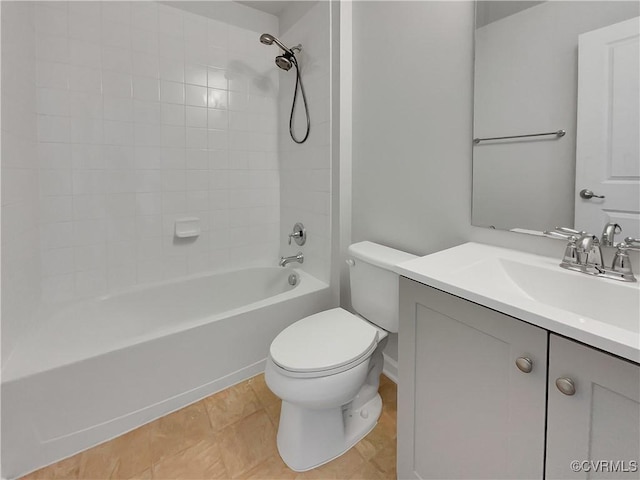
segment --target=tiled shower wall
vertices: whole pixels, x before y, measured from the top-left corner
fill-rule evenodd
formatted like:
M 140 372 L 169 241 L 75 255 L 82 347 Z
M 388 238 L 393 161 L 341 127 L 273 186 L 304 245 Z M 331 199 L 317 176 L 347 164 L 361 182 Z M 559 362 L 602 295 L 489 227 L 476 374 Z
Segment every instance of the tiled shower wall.
M 35 54 L 34 11 L 33 5 L 28 2 L 2 2 L 2 37 L 1 41 L 2 71 L 2 150 L 1 154 L 2 162 L 1 174 L 2 178 L 2 260 L 2 357 L 3 363 L 9 356 L 17 340 L 28 330 L 40 299 L 40 265 L 38 179 L 36 148 Z
M 309 105 L 311 124 L 310 136 L 304 144 L 298 145 L 291 140 L 288 130 L 290 112 L 295 82 L 295 69 L 280 73 L 280 85 L 278 122 L 280 126 L 279 143 L 281 162 L 281 193 L 282 251 L 291 256 L 301 249 L 305 255 L 304 268 L 317 278 L 329 283 L 331 234 L 330 221 L 330 168 L 331 164 L 330 131 L 330 2 L 319 1 L 288 30 L 282 34 L 283 42 L 290 47 L 302 42 L 303 49 L 299 56 L 303 81 Z M 288 247 L 286 233 L 291 232 L 294 224 L 301 220 L 307 229 L 309 237 L 305 246 L 299 247 L 294 243 Z M 294 130 L 300 140 L 305 133 L 305 118 L 302 97 L 299 91 L 296 107 Z
M 37 118 L 41 213 L 42 287 L 44 300 L 56 302 L 105 294 L 136 284 L 165 280 L 200 272 L 253 265 L 274 265 L 279 254 L 280 202 L 277 123 L 278 72 L 273 65 L 274 51 L 258 43 L 260 31 L 206 18 L 153 2 L 44 2 L 35 5 L 37 72 Z M 201 220 L 202 233 L 196 240 L 180 240 L 173 237 L 176 218 L 195 217 Z M 277 18 L 264 14 L 264 30 L 277 33 Z

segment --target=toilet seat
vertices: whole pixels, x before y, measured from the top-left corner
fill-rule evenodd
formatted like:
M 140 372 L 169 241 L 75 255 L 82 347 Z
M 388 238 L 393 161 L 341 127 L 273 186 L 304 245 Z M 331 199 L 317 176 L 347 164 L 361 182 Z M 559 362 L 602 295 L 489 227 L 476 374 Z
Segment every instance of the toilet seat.
M 387 334 L 363 319 L 341 308 L 336 308 L 315 314 L 300 320 L 283 330 L 273 341 L 270 348 L 270 357 L 274 364 L 294 376 L 324 376 L 349 369 L 368 358 L 373 352 L 381 339 Z

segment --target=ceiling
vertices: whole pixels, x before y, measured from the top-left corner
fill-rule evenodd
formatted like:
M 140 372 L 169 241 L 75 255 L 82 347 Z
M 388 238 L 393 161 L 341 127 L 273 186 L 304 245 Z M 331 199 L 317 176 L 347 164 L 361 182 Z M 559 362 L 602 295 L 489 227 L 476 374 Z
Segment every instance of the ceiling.
M 236 2 L 244 5 L 264 12 L 272 15 L 279 16 L 291 1 L 277 1 L 257 0 L 249 1 L 239 0 L 235 0 Z

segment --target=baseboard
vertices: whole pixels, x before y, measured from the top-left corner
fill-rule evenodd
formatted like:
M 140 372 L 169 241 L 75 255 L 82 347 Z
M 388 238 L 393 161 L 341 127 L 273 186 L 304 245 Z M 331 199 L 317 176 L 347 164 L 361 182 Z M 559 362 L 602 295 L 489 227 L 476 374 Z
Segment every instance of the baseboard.
M 383 353 L 384 360 L 383 373 L 396 384 L 398 383 L 398 368 L 397 361 L 391 358 Z

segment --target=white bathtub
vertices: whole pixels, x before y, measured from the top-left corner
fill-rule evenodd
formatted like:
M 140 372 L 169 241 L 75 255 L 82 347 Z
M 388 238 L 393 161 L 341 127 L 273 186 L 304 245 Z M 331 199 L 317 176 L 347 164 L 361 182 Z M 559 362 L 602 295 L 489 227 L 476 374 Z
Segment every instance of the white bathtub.
M 71 305 L 47 313 L 41 327 L 17 347 L 2 371 L 2 473 L 4 478 L 14 478 L 114 437 L 261 372 L 272 340 L 284 328 L 302 317 L 331 307 L 328 286 L 301 271 L 274 267 L 246 269 L 157 285 Z M 287 278 L 295 272 L 297 285 L 290 286 Z

